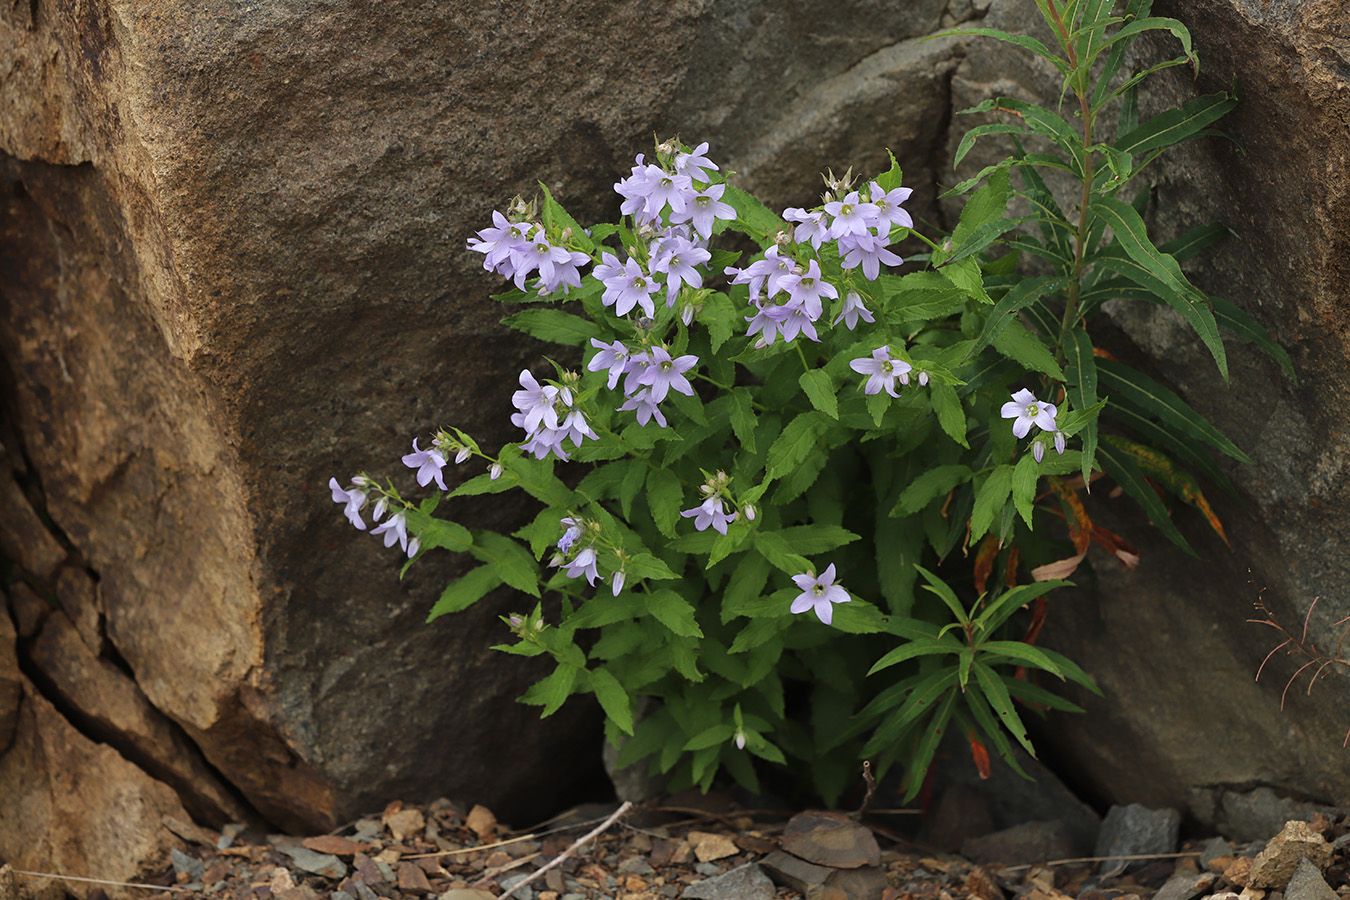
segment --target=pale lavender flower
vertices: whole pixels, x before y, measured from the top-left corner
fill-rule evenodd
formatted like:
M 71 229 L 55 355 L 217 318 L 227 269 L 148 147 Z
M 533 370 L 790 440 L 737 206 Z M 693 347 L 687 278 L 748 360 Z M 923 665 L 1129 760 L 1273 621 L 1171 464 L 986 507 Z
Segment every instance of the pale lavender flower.
M 469 447 L 462 447 L 457 453 L 455 457 L 455 464 L 461 464 L 469 459 L 472 452 Z
M 611 344 L 606 344 L 592 337 L 591 344 L 600 351 L 590 361 L 587 365 L 588 370 L 594 372 L 602 370 L 608 370 L 608 389 L 613 390 L 629 365 L 629 355 L 627 347 L 620 341 L 615 341 Z
M 519 381 L 523 389 L 513 393 L 512 401 L 520 413 L 511 416 L 512 423 L 531 433 L 542 427 L 557 428 L 558 419 L 554 404 L 558 394 L 558 388 L 551 385 L 541 386 L 528 369 L 520 372 Z
M 663 208 L 669 207 L 673 215 L 684 213 L 694 192 L 691 176 L 687 175 L 662 171 L 660 176 L 654 176 L 654 183 L 647 197 L 646 213 L 653 219 L 658 218 Z
M 333 502 L 345 504 L 344 513 L 352 525 L 360 530 L 366 530 L 366 525 L 359 514 L 367 499 L 367 493 L 361 489 L 361 485 L 353 483 L 349 489 L 343 489 L 335 477 L 331 477 L 329 485 Z
M 814 326 L 815 319 L 802 304 L 790 303 L 780 307 L 782 315 L 778 328 L 784 340 L 790 343 L 800 334 L 816 342 L 820 341 Z M 817 315 L 820 309 L 816 306 Z
M 560 520 L 560 524 L 566 527 L 564 534 L 557 543 L 557 549 L 561 552 L 565 554 L 570 550 L 572 546 L 582 533 L 581 523 L 573 517 L 565 517 Z
M 908 199 L 913 191 L 909 188 L 897 187 L 888 192 L 883 192 L 879 184 L 873 180 L 870 184 L 870 200 L 877 207 L 879 220 L 885 225 L 888 233 L 891 226 L 913 227 L 912 217 L 900 205 Z
M 822 244 L 830 238 L 830 226 L 826 213 L 822 210 L 808 211 L 801 208 L 789 208 L 784 211 L 783 218 L 788 221 L 798 223 L 794 230 L 793 237 L 796 242 L 801 243 L 810 242 L 814 249 L 819 250 Z
M 515 264 L 513 260 L 513 253 L 517 253 L 525 247 L 528 242 L 529 232 L 535 227 L 531 222 L 510 222 L 505 215 L 498 211 L 493 211 L 494 226 L 477 232 L 477 237 L 469 239 L 467 245 L 470 250 L 485 254 L 484 268 L 489 271 L 494 271 L 506 278 L 512 278 L 515 273 Z
M 417 480 L 419 485 L 424 487 L 433 479 L 443 492 L 446 488 L 441 471 L 447 463 L 444 453 L 438 448 L 423 450 L 418 448 L 418 442 L 415 437 L 413 444 L 415 451 L 402 457 L 402 461 L 405 466 L 417 470 Z
M 386 521 L 371 530 L 371 535 L 383 535 L 384 544 L 386 548 L 392 547 L 396 542 L 400 544 L 401 548 L 406 551 L 408 546 L 408 537 L 405 511 L 399 511 L 390 516 Z
M 626 573 L 621 569 L 614 573 L 612 577 L 612 590 L 613 596 L 617 597 L 622 590 L 626 579 Z
M 585 576 L 589 585 L 594 586 L 595 581 L 599 574 L 597 567 L 598 556 L 592 546 L 587 546 L 578 552 L 574 559 L 566 564 L 568 577 L 575 578 Z
M 799 614 L 813 609 L 821 622 L 827 625 L 832 624 L 833 604 L 849 602 L 852 598 L 842 586 L 834 584 L 836 574 L 833 562 L 818 578 L 809 572 L 791 577 L 802 592 L 793 600 L 790 609 L 791 613 Z
M 657 402 L 652 399 L 650 389 L 643 387 L 630 395 L 625 402 L 617 411 L 634 411 L 639 424 L 644 426 L 654 417 L 660 427 L 667 427 L 667 421 L 659 408 Z
M 655 310 L 651 295 L 659 288 L 659 284 L 644 272 L 637 261 L 631 258 L 622 266 L 621 273 L 601 281 L 606 286 L 601 300 L 604 305 L 614 305 L 616 314 L 620 316 L 627 315 L 635 305 L 639 305 L 647 316 L 654 316 Z
M 762 258 L 753 262 L 743 270 L 728 266 L 723 272 L 732 279 L 732 284 L 747 284 L 749 288 L 749 296 L 752 301 L 758 299 L 763 291 L 767 290 L 767 296 L 772 296 L 779 291 L 781 280 L 792 274 L 795 264 L 793 258 L 781 256 L 779 248 L 776 244 L 769 247 Z
M 1023 388 L 1012 395 L 1012 400 L 1002 405 L 1001 417 L 1015 419 L 1013 426 L 1013 434 L 1020 439 L 1026 437 L 1033 424 L 1045 431 L 1054 432 L 1056 428 L 1055 420 L 1056 408 L 1053 404 L 1042 403 L 1028 390 Z
M 748 322 L 747 333 L 748 338 L 758 333 L 766 346 L 773 343 L 779 333 L 783 320 L 790 313 L 782 307 L 775 305 L 766 305 L 761 301 L 755 303 L 756 314 L 744 319 Z
M 688 198 L 688 204 L 684 210 L 671 216 L 671 222 L 691 221 L 696 231 L 706 239 L 711 237 L 717 220 L 734 221 L 737 216 L 735 208 L 721 199 L 725 191 L 725 184 L 715 184 L 693 193 Z
M 558 430 L 561 436 L 558 440 L 568 439 L 577 447 L 581 446 L 583 438 L 588 437 L 596 441 L 599 437 L 588 424 L 581 409 L 570 408 L 560 423 Z
M 854 330 L 860 318 L 869 324 L 875 321 L 873 314 L 868 310 L 859 294 L 854 291 L 848 291 L 841 311 L 832 324 L 836 326 L 842 321 L 848 330 Z
M 661 242 L 651 264 L 652 271 L 664 273 L 667 277 L 667 307 L 673 306 L 682 284 L 694 289 L 702 287 L 703 281 L 702 273 L 697 267 L 711 259 L 711 252 L 680 236 L 673 236 Z
M 719 170 L 718 166 L 710 161 L 705 155 L 709 146 L 708 142 L 702 142 L 691 151 L 687 153 L 683 152 L 677 153 L 674 160 L 676 171 L 706 183 L 711 179 L 706 170 Z
M 832 218 L 830 229 L 830 236 L 835 239 L 848 235 L 866 233 L 878 223 L 878 207 L 873 203 L 860 201 L 858 191 L 852 191 L 841 201 L 835 201 L 824 204 L 824 209 Z
M 674 359 L 665 347 L 653 347 L 650 354 L 651 363 L 639 377 L 638 383 L 650 387 L 652 400 L 657 403 L 663 401 L 670 389 L 692 397 L 694 393 L 692 386 L 683 373 L 695 367 L 700 359 L 694 355 L 685 355 Z
M 822 298 L 837 298 L 838 292 L 834 286 L 823 279 L 818 261 L 812 259 L 805 271 L 794 271 L 780 279 L 779 284 L 789 295 L 793 304 L 798 305 L 813 321 L 819 317 L 823 310 Z
M 720 497 L 714 496 L 705 500 L 700 506 L 682 511 L 680 516 L 688 518 L 693 517 L 696 530 L 701 531 L 705 530 L 710 526 L 720 533 L 726 536 L 728 524 L 736 519 L 736 513 L 727 514 L 723 507 L 723 501 Z
M 535 230 L 528 245 L 521 249 L 518 256 L 520 263 L 514 274 L 514 283 L 518 289 L 523 289 L 525 280 L 529 273 L 537 269 L 544 285 L 555 285 L 560 284 L 566 269 L 559 273 L 557 266 L 570 267 L 575 270 L 571 252 L 564 248 L 553 245 L 546 236 L 542 227 Z
M 640 220 L 650 220 L 659 218 L 659 204 L 654 214 L 648 211 L 648 199 L 660 179 L 666 174 L 659 166 L 643 164 L 643 155 L 638 155 L 636 165 L 632 167 L 630 175 L 614 185 L 616 192 L 625 198 L 621 206 L 621 214 L 631 215 Z
M 909 363 L 892 357 L 889 353 L 889 345 L 885 345 L 872 352 L 871 358 L 863 357 L 850 361 L 850 367 L 856 372 L 869 376 L 864 388 L 865 394 L 876 394 L 884 389 L 892 397 L 898 397 L 894 384 L 896 379 L 905 377 L 912 367 Z
M 494 462 L 490 467 L 489 472 L 490 476 L 490 480 L 495 480 L 499 478 L 503 472 L 502 464 Z
M 867 232 L 862 234 L 847 235 L 839 239 L 839 250 L 843 257 L 842 268 L 853 269 L 861 266 L 865 277 L 870 281 L 875 281 L 880 273 L 880 264 L 884 263 L 889 266 L 898 266 L 904 262 L 901 257 L 887 249 L 888 238 Z

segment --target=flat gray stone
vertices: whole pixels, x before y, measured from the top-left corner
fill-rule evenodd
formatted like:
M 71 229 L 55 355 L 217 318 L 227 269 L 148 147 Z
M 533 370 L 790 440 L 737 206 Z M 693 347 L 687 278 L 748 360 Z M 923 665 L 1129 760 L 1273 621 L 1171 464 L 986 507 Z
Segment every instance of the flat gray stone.
M 1102 824 L 1094 855 L 1105 857 L 1172 853 L 1177 849 L 1181 813 L 1173 808 L 1151 809 L 1138 804 L 1123 806 L 1112 806 Z M 1102 862 L 1102 876 L 1117 876 L 1138 863 L 1139 861 L 1118 860 Z
M 774 895 L 774 884 L 757 863 L 747 863 L 721 874 L 689 885 L 681 896 L 690 900 L 770 900 Z
M 1285 900 L 1338 900 L 1338 894 L 1329 886 L 1316 866 L 1306 858 L 1300 860 L 1284 891 Z
M 203 876 L 206 867 L 203 862 L 188 856 L 175 848 L 171 850 L 171 861 L 176 875 L 187 873 L 190 881 L 199 881 Z
M 960 848 L 963 856 L 980 863 L 1002 863 L 1041 862 L 1075 856 L 1077 846 L 1066 824 L 1059 820 L 1050 822 L 1033 821 L 964 841 Z
M 1203 893 L 1213 886 L 1218 877 L 1213 873 L 1206 872 L 1198 874 L 1184 874 L 1176 875 L 1166 881 L 1151 900 L 1191 900 Z
M 1217 858 L 1234 855 L 1233 849 L 1227 840 L 1221 837 L 1215 837 L 1208 842 L 1201 851 L 1199 858 L 1199 864 L 1202 869 L 1207 869 L 1211 861 Z
M 826 867 L 813 864 L 780 850 L 772 852 L 759 863 L 774 881 L 802 894 L 806 894 L 813 887 L 823 884 L 833 870 Z
M 275 849 L 291 858 L 297 868 L 307 872 L 336 880 L 346 877 L 348 870 L 346 865 L 334 855 L 318 853 L 302 846 L 294 845 L 277 845 Z

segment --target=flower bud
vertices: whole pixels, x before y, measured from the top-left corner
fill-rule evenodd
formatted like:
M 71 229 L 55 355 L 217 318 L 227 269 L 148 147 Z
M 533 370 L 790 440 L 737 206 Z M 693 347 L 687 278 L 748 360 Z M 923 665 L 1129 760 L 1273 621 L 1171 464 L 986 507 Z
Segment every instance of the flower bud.
M 681 320 L 685 327 L 689 327 L 693 321 L 695 311 L 692 306 L 685 306 L 681 311 Z
M 523 617 L 518 614 L 510 614 L 508 617 L 508 622 L 513 629 L 518 629 L 522 626 L 524 621 Z
M 503 468 L 500 463 L 495 463 L 494 461 L 489 470 L 490 476 L 490 480 L 495 480 L 500 477 L 503 471 Z
M 471 452 L 468 447 L 462 447 L 456 455 L 455 460 L 456 464 L 461 464 L 470 458 Z
M 742 509 L 742 513 L 747 521 L 754 521 L 756 517 L 756 511 L 754 506 L 750 504 L 746 504 Z
M 415 537 L 409 541 L 407 550 L 409 559 L 415 557 L 420 547 L 420 539 Z
M 381 497 L 374 507 L 372 518 L 377 521 L 384 515 L 388 505 L 388 497 Z

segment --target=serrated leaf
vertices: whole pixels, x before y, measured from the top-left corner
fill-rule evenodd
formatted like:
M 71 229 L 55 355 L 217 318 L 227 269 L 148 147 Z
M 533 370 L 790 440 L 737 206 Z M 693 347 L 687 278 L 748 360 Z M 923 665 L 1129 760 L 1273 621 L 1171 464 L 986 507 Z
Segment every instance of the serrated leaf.
M 544 197 L 541 210 L 541 219 L 549 233 L 558 234 L 569 232 L 567 239 L 582 250 L 589 253 L 595 249 L 593 239 L 554 198 L 546 185 L 538 182 Z
M 770 448 L 768 455 L 768 478 L 778 478 L 800 465 L 817 446 L 821 436 L 827 426 L 822 414 L 813 412 L 799 414 L 786 426 Z
M 1051 52 L 1046 45 L 1034 37 L 990 28 L 958 28 L 944 31 L 931 37 L 921 39 L 920 42 L 941 37 L 966 35 L 989 37 L 1021 47 L 1048 61 L 1058 69 L 1062 75 L 1067 75 L 1069 71 L 1068 63 L 1062 58 Z
M 732 206 L 737 211 L 737 219 L 731 227 L 748 235 L 765 247 L 772 243 L 775 235 L 781 230 L 788 229 L 783 220 L 754 196 L 732 185 L 727 184 L 721 199 Z
M 571 693 L 581 670 L 576 666 L 560 663 L 550 675 L 531 686 L 519 700 L 523 704 L 544 706 L 540 717 L 547 717 L 556 712 Z
M 590 671 L 590 681 L 592 689 L 606 715 L 621 731 L 630 736 L 634 734 L 634 718 L 631 699 L 619 682 L 607 669 L 599 668 Z
M 965 409 L 954 387 L 945 383 L 930 382 L 930 395 L 934 412 L 941 427 L 951 438 L 963 447 L 968 447 L 966 436 L 967 423 Z
M 1005 327 L 992 342 L 993 347 L 1001 354 L 1031 370 L 1046 374 L 1059 381 L 1064 381 L 1065 377 L 1053 354 L 1043 341 L 1026 328 L 1019 319 L 1014 318 L 1009 320 Z
M 512 587 L 536 597 L 540 596 L 539 587 L 539 572 L 536 560 L 525 548 L 512 539 L 491 531 L 480 530 L 473 532 L 473 544 L 468 549 L 473 556 L 488 564 L 501 580 Z
M 1018 609 L 1028 604 L 1054 589 L 1072 585 L 1068 582 L 1052 579 L 1045 581 L 1022 585 L 1009 589 L 999 596 L 973 620 L 975 627 L 985 634 L 993 633 L 999 627 Z
M 696 637 L 701 638 L 703 634 L 696 621 L 694 608 L 690 603 L 672 590 L 664 589 L 652 593 L 645 601 L 645 610 L 649 613 L 674 634 L 684 637 Z
M 445 588 L 429 613 L 426 621 L 431 622 L 443 615 L 466 609 L 493 589 L 503 583 L 491 567 L 485 565 L 476 567 L 451 583 Z
M 831 418 L 838 419 L 838 403 L 836 391 L 830 375 L 824 369 L 813 369 L 802 374 L 799 379 L 799 383 L 814 407 Z
M 1012 485 L 1013 467 L 1009 465 L 1001 465 L 994 469 L 977 489 L 971 516 L 969 542 L 972 544 L 980 539 L 988 530 L 1010 496 Z
M 858 540 L 860 536 L 842 527 L 822 524 L 789 527 L 776 532 L 777 536 L 782 538 L 791 550 L 804 556 L 810 556 L 824 553 Z
M 911 515 L 918 512 L 935 498 L 945 495 L 958 485 L 968 481 L 974 473 L 968 466 L 952 464 L 940 466 L 924 471 L 909 484 L 900 495 L 891 515 Z
M 653 522 L 662 534 L 671 538 L 677 537 L 679 533 L 677 526 L 680 521 L 683 487 L 679 479 L 670 469 L 662 468 L 649 469 L 647 475 L 647 495 Z
M 754 545 L 757 551 L 776 568 L 789 575 L 801 574 L 813 568 L 805 558 L 794 552 L 782 536 L 774 532 L 757 531 L 754 535 Z
M 737 614 L 729 610 L 748 603 L 761 595 L 766 587 L 771 568 L 769 561 L 757 553 L 752 555 L 734 569 L 722 594 L 723 611 L 721 620 L 724 624 Z
M 757 453 L 755 436 L 757 421 L 753 408 L 751 395 L 747 388 L 734 388 L 730 395 L 731 400 L 730 419 L 734 434 L 741 444 L 750 454 Z
M 527 309 L 503 320 L 508 326 L 542 340 L 573 346 L 586 347 L 591 338 L 598 338 L 600 334 L 599 326 L 588 320 L 561 310 L 548 308 Z
M 1129 455 L 1132 460 L 1150 477 L 1199 511 L 1219 536 L 1228 543 L 1222 524 L 1201 491 L 1194 477 L 1157 450 L 1116 435 L 1110 435 L 1105 439 Z
M 678 577 L 665 562 L 649 553 L 639 552 L 628 557 L 623 567 L 629 579 L 670 580 Z
M 993 341 L 1016 316 L 1018 312 L 1046 295 L 1055 293 L 1068 283 L 1068 279 L 1063 277 L 1038 277 L 1022 279 L 1001 298 L 990 311 L 978 337 L 965 356 L 965 360 L 971 359 Z

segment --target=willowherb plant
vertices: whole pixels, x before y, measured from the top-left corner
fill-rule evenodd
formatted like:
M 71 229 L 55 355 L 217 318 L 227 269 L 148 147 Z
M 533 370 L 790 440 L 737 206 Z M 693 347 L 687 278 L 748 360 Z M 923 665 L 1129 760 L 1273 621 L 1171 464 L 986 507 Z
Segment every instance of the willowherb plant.
M 939 740 L 954 723 L 985 772 L 991 747 L 1015 767 L 1014 745 L 1033 751 L 1018 709 L 1077 708 L 1038 685 L 1030 669 L 1093 686 L 1076 664 L 1036 645 L 1048 591 L 1065 583 L 1094 541 L 1131 566 L 1138 557 L 1123 539 L 1091 523 L 1085 495 L 1094 477 L 1111 477 L 1176 544 L 1190 550 L 1154 485 L 1196 507 L 1223 534 L 1189 467 L 1228 487 L 1206 445 L 1246 462 L 1244 453 L 1169 390 L 1094 346 L 1089 328 L 1106 299 L 1168 304 L 1193 326 L 1226 378 L 1221 326 L 1255 342 L 1289 368 L 1286 355 L 1243 311 L 1190 285 L 1178 263 L 1227 233 L 1213 224 L 1155 246 L 1143 222 L 1147 190 L 1119 198 L 1165 147 L 1204 133 L 1237 99 L 1216 93 L 1138 123 L 1134 97 L 1141 79 L 1164 66 L 1196 62 L 1185 28 L 1134 0 L 1116 17 L 1105 0 L 1037 0 L 1058 45 L 985 29 L 959 31 L 1011 41 L 1051 61 L 1078 102 L 1076 126 L 1051 109 L 1005 98 L 972 109 L 1001 117 L 968 133 L 956 157 L 986 135 L 1010 135 L 1015 154 L 949 192 L 969 196 L 952 234 L 924 234 L 911 219 L 899 164 L 866 180 L 830 177 L 820 205 L 776 213 L 730 183 L 702 144 L 662 143 L 617 183 L 622 221 L 582 229 L 543 187 L 539 202 L 515 201 L 468 245 L 517 289 L 496 299 L 525 307 L 505 321 L 515 329 L 567 348 L 579 370 L 556 364 L 520 373 L 511 419 L 524 438 L 491 454 L 458 428 L 439 431 L 402 461 L 441 493 L 414 506 L 391 485 L 363 475 L 331 489 L 355 526 L 373 497 L 376 532 L 414 557 L 436 547 L 469 553 L 481 563 L 446 588 L 429 618 L 464 609 L 501 584 L 539 599 L 530 610 L 506 617 L 508 654 L 552 657 L 556 668 L 521 698 L 551 714 L 572 694 L 595 694 L 623 766 L 644 760 L 680 785 L 709 786 L 719 769 L 756 788 L 754 758 L 803 767 L 826 800 L 837 799 L 864 756 L 903 766 L 908 794 L 919 790 Z M 511 536 L 471 530 L 434 515 L 441 500 L 520 489 L 542 504 L 535 519 Z M 1124 72 L 1127 45 L 1150 29 L 1171 32 L 1185 54 L 1141 72 Z M 477 457 L 489 469 L 447 492 L 443 469 Z M 1068 213 L 1040 175 L 1051 168 L 1078 184 Z M 1045 517 L 1065 520 L 1072 553 L 1046 534 Z M 748 258 L 721 243 L 730 230 L 759 246 Z M 586 467 L 573 488 L 554 472 L 558 462 Z M 929 248 L 904 261 L 893 248 L 908 237 Z M 1043 260 L 1040 275 L 1019 272 L 1023 255 Z M 1015 197 L 1032 212 L 1008 216 Z

